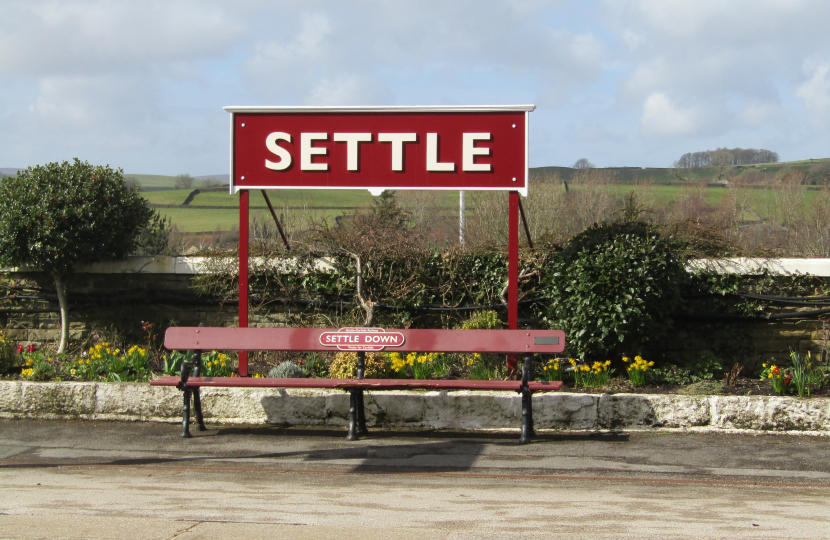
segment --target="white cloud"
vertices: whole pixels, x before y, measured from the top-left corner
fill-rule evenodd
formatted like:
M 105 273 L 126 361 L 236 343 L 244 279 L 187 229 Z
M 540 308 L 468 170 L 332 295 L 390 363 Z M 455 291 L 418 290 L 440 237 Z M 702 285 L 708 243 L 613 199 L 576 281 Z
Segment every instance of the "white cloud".
M 646 99 L 643 108 L 643 112 L 639 120 L 643 134 L 648 137 L 679 136 L 694 135 L 701 126 L 700 113 L 692 108 L 683 109 L 674 104 L 665 94 L 656 91 Z
M 278 100 L 307 103 L 322 86 L 331 95 L 338 81 L 347 82 L 359 92 L 352 103 L 370 103 L 369 99 L 401 99 L 391 90 L 390 79 L 418 74 L 437 86 L 473 79 L 485 74 L 492 79 L 512 80 L 526 76 L 540 83 L 537 93 L 559 104 L 577 87 L 597 80 L 600 74 L 604 46 L 601 40 L 589 32 L 572 32 L 566 29 L 539 24 L 537 16 L 544 6 L 537 2 L 488 4 L 485 10 L 479 2 L 363 2 L 358 9 L 344 10 L 331 9 L 334 4 L 316 3 L 307 12 L 297 7 L 280 19 L 293 29 L 257 43 L 255 52 L 244 64 L 249 83 L 265 98 L 272 102 Z M 465 102 L 470 98 L 456 97 L 455 102 Z M 344 90 L 343 99 L 355 94 Z
M 28 2 L 5 4 L 0 10 L 1 27 L 0 36 L 0 73 L 36 76 L 41 75 L 93 73 L 134 69 L 137 64 L 151 69 L 165 63 L 187 61 L 221 53 L 238 35 L 240 28 L 232 13 L 214 2 L 199 2 L 192 0 L 173 2 L 156 0 L 139 2 L 69 1 Z
M 119 149 L 140 148 L 150 140 L 153 132 L 146 129 L 161 119 L 157 108 L 153 106 L 153 86 L 139 78 L 110 75 L 65 77 L 59 76 L 42 78 L 38 84 L 38 94 L 26 110 L 16 110 L 14 117 L 23 128 L 21 132 L 33 135 L 40 134 L 40 144 L 48 144 L 51 148 L 82 149 L 85 144 L 98 148 Z
M 372 78 L 355 75 L 340 74 L 331 79 L 327 78 L 317 81 L 311 88 L 307 103 L 318 105 L 348 105 L 352 104 L 363 105 L 369 105 L 381 103 L 388 103 L 394 100 L 392 93 L 381 84 Z
M 807 109 L 822 119 L 822 75 L 811 70 L 805 75 L 799 68 L 819 50 L 830 50 L 830 4 L 824 0 L 795 0 L 784 2 L 773 0 L 702 0 L 694 2 L 683 0 L 608 0 L 601 3 L 604 20 L 619 44 L 612 52 L 615 68 L 619 75 L 614 109 L 624 118 L 625 111 L 639 110 L 640 134 L 647 139 L 649 157 L 667 153 L 663 163 L 671 163 L 673 149 L 683 140 L 687 149 L 723 146 L 772 147 L 784 158 L 798 159 L 808 148 L 820 144 L 801 135 L 811 130 L 797 106 L 810 100 Z
M 643 34 L 635 32 L 627 28 L 622 34 L 622 40 L 630 51 L 634 51 L 647 41 Z
M 830 149 L 830 65 L 823 51 L 830 50 L 830 3 L 825 0 L 600 0 L 594 3 L 535 0 L 413 0 L 409 2 L 316 0 L 143 0 L 139 3 L 108 0 L 36 0 L 0 3 L 0 112 L 5 129 L 0 135 L 0 167 L 42 162 L 55 148 L 141 164 L 145 171 L 210 174 L 227 168 L 226 116 L 222 104 L 326 104 L 537 103 L 539 109 L 531 115 L 532 164 L 570 164 L 583 154 L 599 164 L 667 165 L 686 151 L 726 145 L 768 147 L 789 158 Z
M 739 125 L 751 128 L 759 128 L 771 121 L 777 122 L 782 120 L 781 115 L 782 111 L 780 105 L 771 103 L 767 101 L 753 100 L 745 104 L 735 117 L 735 119 Z
M 807 61 L 804 66 L 804 72 L 812 77 L 799 86 L 796 95 L 803 100 L 810 115 L 810 120 L 815 129 L 819 131 L 827 131 L 830 126 L 830 64 Z

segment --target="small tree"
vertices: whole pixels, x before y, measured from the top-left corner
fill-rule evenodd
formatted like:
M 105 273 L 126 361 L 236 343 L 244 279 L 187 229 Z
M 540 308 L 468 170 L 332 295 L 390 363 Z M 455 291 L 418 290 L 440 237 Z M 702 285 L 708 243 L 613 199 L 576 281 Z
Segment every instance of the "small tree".
M 136 190 L 126 187 L 121 170 L 91 165 L 75 158 L 73 162 L 53 163 L 29 168 L 15 176 L 0 180 L 0 262 L 15 266 L 26 265 L 39 267 L 54 278 L 60 307 L 61 327 L 59 353 L 64 352 L 68 343 L 69 326 L 67 280 L 77 265 L 90 264 L 104 260 L 122 259 L 135 250 L 142 230 L 146 229 L 154 213 Z
M 398 261 L 403 265 L 414 262 L 418 259 L 412 256 L 422 250 L 423 234 L 410 225 L 410 213 L 398 205 L 394 192 L 384 191 L 380 196 L 375 198 L 371 207 L 347 216 L 340 224 L 333 227 L 326 221 L 316 224 L 310 239 L 316 251 L 336 255 L 348 255 L 355 263 L 355 292 L 359 304 L 366 314 L 365 325 L 371 325 L 374 317 L 374 303 L 369 297 L 373 292 L 378 293 L 378 287 L 372 287 L 376 271 L 384 266 L 379 261 L 392 259 Z M 400 286 L 398 292 L 407 290 L 405 286 Z M 395 277 L 400 277 L 397 272 Z
M 129 189 L 135 189 L 140 190 L 142 186 L 138 178 L 134 176 L 128 176 L 123 179 L 125 183 Z
M 188 174 L 181 174 L 176 177 L 175 184 L 175 189 L 191 189 L 194 182 L 194 178 Z
M 586 158 L 581 158 L 574 163 L 573 168 L 575 169 L 582 170 L 586 169 L 595 168 L 595 165 Z

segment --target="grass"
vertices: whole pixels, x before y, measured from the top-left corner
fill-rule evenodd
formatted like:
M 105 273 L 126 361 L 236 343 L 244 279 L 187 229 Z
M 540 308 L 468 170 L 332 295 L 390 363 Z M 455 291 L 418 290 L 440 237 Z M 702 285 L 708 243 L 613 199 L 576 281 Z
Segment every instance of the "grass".
M 270 190 L 268 196 L 275 208 L 284 206 L 299 207 L 367 207 L 371 205 L 373 197 L 367 191 L 361 190 Z M 223 192 L 208 192 L 198 194 L 190 204 L 196 206 L 231 206 L 238 207 L 239 201 L 238 195 L 233 195 Z M 251 206 L 266 206 L 265 201 L 260 192 L 256 191 L 251 193 L 250 202 Z
M 228 207 L 228 209 L 214 209 L 202 208 L 198 207 L 164 208 L 156 208 L 157 212 L 164 217 L 168 217 L 180 232 L 202 232 L 227 231 L 239 225 L 239 212 L 237 207 Z M 341 215 L 345 212 L 341 210 L 322 210 L 310 210 L 311 217 L 316 220 L 327 219 L 332 220 L 337 216 Z M 272 218 L 268 210 L 252 210 L 249 215 L 252 222 L 254 217 L 271 222 Z M 275 208 L 278 214 L 282 213 L 279 208 Z
M 229 229 L 238 225 L 238 196 L 222 191 L 197 194 L 187 208 L 159 208 L 159 213 L 170 218 L 181 232 L 204 232 Z M 663 207 L 682 196 L 683 192 L 700 180 L 716 178 L 719 172 L 715 167 L 683 170 L 689 181 L 681 182 L 673 168 L 631 168 L 623 170 L 617 169 L 618 182 L 610 188 L 615 195 L 622 198 L 632 189 L 632 185 L 646 180 L 657 183 L 668 183 L 672 185 L 656 185 L 652 187 L 658 205 Z M 371 206 L 373 197 L 365 190 L 271 190 L 268 195 L 278 213 L 286 206 L 297 208 L 325 208 L 311 211 L 316 219 L 331 218 L 343 214 L 344 210 L 325 210 L 334 207 L 363 208 Z M 739 170 L 757 170 L 771 176 L 790 170 L 806 171 L 817 162 L 799 161 L 738 167 Z M 168 190 L 141 193 L 150 204 L 181 205 L 192 190 Z M 555 172 L 562 180 L 571 181 L 575 170 L 567 167 L 542 167 L 531 169 L 531 191 L 546 177 Z M 750 206 L 763 218 L 768 218 L 766 209 L 775 195 L 772 190 L 752 190 Z M 124 174 L 137 178 L 145 187 L 174 187 L 176 176 Z M 721 186 L 706 189 L 704 202 L 708 207 L 717 207 L 730 190 Z M 436 206 L 443 211 L 458 208 L 458 191 L 443 191 Z M 253 192 L 249 203 L 253 207 L 265 207 L 265 201 L 259 193 Z M 813 190 L 805 191 L 805 203 L 811 203 L 818 193 Z M 203 187 L 205 180 L 195 180 L 194 188 Z M 228 210 L 199 208 L 207 206 L 223 206 Z M 571 184 L 569 189 L 580 189 L 579 184 Z M 252 216 L 263 210 L 252 210 Z M 755 216 L 750 213 L 745 218 L 751 219 Z M 469 211 L 475 210 L 468 202 Z
M 188 208 L 159 208 L 155 210 L 162 216 L 166 218 L 170 218 L 171 222 L 176 225 L 177 229 L 182 232 L 205 232 L 221 230 L 225 231 L 229 230 L 233 227 L 238 227 L 239 221 L 239 214 L 238 209 L 217 210 L 211 209 Z
M 182 232 L 199 232 L 225 230 L 238 225 L 238 197 L 222 192 L 210 192 L 197 195 L 188 207 L 176 208 L 157 208 L 158 212 L 172 221 Z M 348 211 L 324 208 L 339 207 L 362 208 L 371 205 L 371 195 L 362 191 L 296 190 L 270 192 L 269 196 L 277 212 L 282 213 L 283 206 L 317 208 L 307 210 L 316 219 L 333 218 Z M 141 193 L 152 204 L 164 204 L 177 205 L 182 203 L 191 190 L 171 190 Z M 682 195 L 686 186 L 652 186 L 660 207 L 665 206 Z M 752 190 L 750 206 L 763 218 L 767 218 L 768 200 L 776 195 L 772 190 Z M 717 207 L 729 190 L 724 188 L 707 188 L 705 195 L 706 206 Z M 457 204 L 457 192 L 448 191 L 439 209 L 444 210 L 454 210 Z M 616 196 L 623 198 L 633 187 L 628 185 L 612 185 L 611 189 Z M 250 200 L 253 207 L 265 207 L 264 199 L 257 193 L 253 193 Z M 810 203 L 817 196 L 817 191 L 806 191 L 804 195 L 805 203 Z M 252 216 L 259 213 L 270 219 L 267 210 L 256 209 L 251 211 Z M 201 208 L 205 206 L 226 206 L 228 210 Z M 744 217 L 751 220 L 755 216 L 750 212 Z M 468 211 L 476 210 L 468 202 Z M 570 189 L 581 189 L 576 184 Z
M 163 191 L 141 192 L 139 194 L 151 204 L 158 204 L 181 205 L 192 190 L 167 190 Z
M 187 207 L 173 208 L 156 208 L 159 214 L 170 218 L 180 232 L 210 232 L 220 230 L 229 230 L 238 225 L 238 211 L 239 197 L 225 192 L 198 193 Z M 296 208 L 309 208 L 308 212 L 313 219 L 332 219 L 347 212 L 339 208 L 365 208 L 371 205 L 373 197 L 365 190 L 271 190 L 268 195 L 277 213 L 282 213 L 285 206 Z M 167 190 L 140 193 L 150 204 L 169 205 L 181 205 L 192 190 Z M 249 205 L 260 208 L 251 211 L 251 220 L 256 215 L 271 221 L 264 198 L 259 192 L 252 192 Z M 440 208 L 444 208 L 443 204 L 452 209 L 458 204 L 458 192 L 448 191 L 442 199 Z M 228 209 L 203 208 L 207 206 L 222 206 Z
M 160 175 L 134 174 L 125 172 L 124 177 L 132 177 L 138 180 L 142 187 L 167 187 L 172 188 L 175 184 L 176 176 Z

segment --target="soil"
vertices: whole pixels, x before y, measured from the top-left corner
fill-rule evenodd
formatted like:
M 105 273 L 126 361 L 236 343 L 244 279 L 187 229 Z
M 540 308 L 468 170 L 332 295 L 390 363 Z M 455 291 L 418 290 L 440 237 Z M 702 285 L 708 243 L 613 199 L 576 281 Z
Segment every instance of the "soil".
M 566 384 L 560 391 L 596 394 L 606 393 L 608 394 L 621 393 L 659 394 L 704 395 L 768 396 L 776 396 L 770 381 L 753 378 L 740 377 L 735 380 L 733 385 L 727 385 L 718 380 L 708 380 L 682 385 L 671 385 L 665 384 L 640 387 L 634 386 L 628 380 L 620 378 L 611 379 L 608 385 L 601 388 L 575 388 Z M 830 384 L 825 383 L 821 388 L 810 393 L 810 397 L 830 397 Z M 798 395 L 793 387 L 793 392 L 785 395 Z
M 756 377 L 736 377 L 733 384 L 726 384 L 716 378 L 682 385 L 672 384 L 658 384 L 641 387 L 635 386 L 627 379 L 618 377 L 613 379 L 606 386 L 599 388 L 575 387 L 566 382 L 560 391 L 575 393 L 602 394 L 628 393 L 649 394 L 713 395 L 760 396 L 776 396 L 770 381 L 757 379 Z M 280 351 L 265 353 L 252 353 L 249 359 L 249 373 L 267 373 L 269 369 L 283 361 L 290 360 L 295 362 L 307 360 L 302 353 Z M 830 397 L 830 374 L 828 374 L 822 388 L 810 391 L 810 397 Z M 334 355 L 321 355 L 322 360 L 331 360 Z M 797 396 L 794 386 L 786 395 Z M 461 373 L 455 373 L 451 378 L 457 378 Z

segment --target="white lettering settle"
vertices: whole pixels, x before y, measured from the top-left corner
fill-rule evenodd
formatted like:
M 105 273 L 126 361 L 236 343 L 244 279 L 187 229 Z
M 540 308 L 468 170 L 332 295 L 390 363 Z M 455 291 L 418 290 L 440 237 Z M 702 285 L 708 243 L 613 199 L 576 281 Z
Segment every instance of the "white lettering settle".
M 417 133 L 378 133 L 378 142 L 387 142 L 392 143 L 392 171 L 403 171 L 404 157 L 404 143 L 409 142 L 417 142 Z
M 438 162 L 439 148 L 439 137 L 437 133 L 427 133 L 426 171 L 443 172 L 455 172 L 455 163 L 451 162 Z
M 347 170 L 352 171 L 359 171 L 359 142 L 372 142 L 372 133 L 334 133 L 333 140 L 336 142 L 347 142 Z
M 279 146 L 278 141 L 283 140 L 291 144 L 292 140 L 291 135 L 283 132 L 272 132 L 266 138 L 266 148 L 271 152 L 280 158 L 281 161 L 273 162 L 266 159 L 265 164 L 266 168 L 279 171 L 287 169 L 292 164 L 292 158 L 287 149 Z
M 492 134 L 488 133 L 463 133 L 462 158 L 462 170 L 472 172 L 489 172 L 491 168 L 490 164 L 479 164 L 475 163 L 475 156 L 478 155 L 486 156 L 490 155 L 490 148 L 484 147 L 475 147 L 475 141 L 480 140 L 490 140 Z
M 328 171 L 328 163 L 316 163 L 312 162 L 313 156 L 317 155 L 326 156 L 328 151 L 326 147 L 314 147 L 313 142 L 319 140 L 323 141 L 328 140 L 328 133 L 301 133 L 301 170 L 308 171 Z

